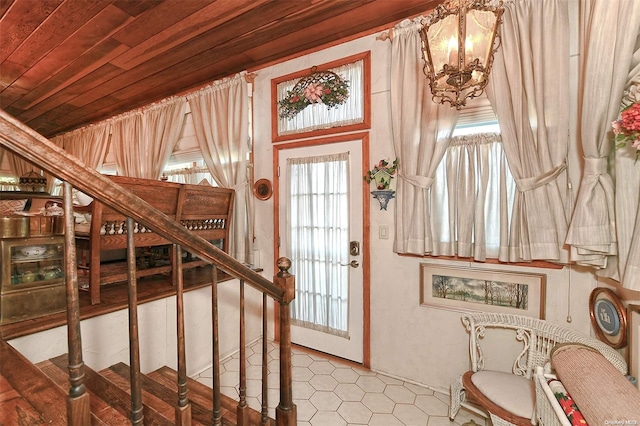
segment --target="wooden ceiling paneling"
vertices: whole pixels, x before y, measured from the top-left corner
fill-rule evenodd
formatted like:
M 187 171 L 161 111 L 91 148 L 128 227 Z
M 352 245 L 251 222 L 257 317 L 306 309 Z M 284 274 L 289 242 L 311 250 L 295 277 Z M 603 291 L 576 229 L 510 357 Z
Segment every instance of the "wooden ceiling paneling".
M 203 85 L 241 71 L 254 69 L 347 39 L 378 31 L 408 17 L 426 13 L 443 0 L 36 0 L 1 0 L 0 5 L 0 107 L 44 135 L 49 137 Z

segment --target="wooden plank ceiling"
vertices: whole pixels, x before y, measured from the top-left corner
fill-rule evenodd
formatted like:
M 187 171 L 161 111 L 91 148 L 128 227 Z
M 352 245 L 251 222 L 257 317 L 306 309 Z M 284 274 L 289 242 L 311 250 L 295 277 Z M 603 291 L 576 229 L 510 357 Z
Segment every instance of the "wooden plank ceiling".
M 405 18 L 427 13 L 443 0 L 0 0 L 0 107 L 45 136 L 49 137 L 209 83 L 244 70 L 250 70 L 339 41 L 386 29 Z

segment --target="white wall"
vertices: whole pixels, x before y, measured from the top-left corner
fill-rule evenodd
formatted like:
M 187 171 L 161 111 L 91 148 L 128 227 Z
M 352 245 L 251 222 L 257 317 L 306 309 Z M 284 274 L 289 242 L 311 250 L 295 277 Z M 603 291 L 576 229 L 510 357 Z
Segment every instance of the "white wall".
M 419 258 L 397 256 L 392 251 L 395 200 L 391 201 L 388 211 L 381 211 L 373 198 L 371 204 L 371 332 L 371 361 L 373 369 L 442 389 L 448 389 L 451 379 L 468 368 L 468 338 L 457 312 L 419 305 L 419 264 L 423 262 L 448 263 Z M 371 166 L 382 158 L 395 158 L 391 137 L 389 98 L 390 42 L 375 40 L 375 34 L 315 53 L 256 71 L 254 100 L 255 118 L 255 178 L 274 179 L 271 134 L 271 79 L 306 68 L 370 50 L 372 55 L 372 118 L 370 160 Z M 597 280 L 591 272 L 580 267 L 564 268 L 560 270 L 474 264 L 454 262 L 465 266 L 547 274 L 546 319 L 591 334 L 588 306 L 589 293 L 597 286 Z M 256 202 L 256 247 L 262 254 L 262 266 L 269 271 L 273 266 L 273 199 Z M 571 0 L 572 27 L 571 88 L 572 97 L 576 99 L 578 53 L 577 46 L 577 0 Z M 576 144 L 574 119 L 571 138 L 572 144 L 569 173 L 576 193 L 579 182 L 581 162 Z M 392 232 L 388 240 L 378 239 L 378 230 L 384 224 Z
M 177 364 L 176 329 L 176 301 L 175 296 L 139 305 L 138 313 L 141 356 L 141 372 L 146 373 L 166 365 L 175 369 Z M 125 309 L 116 312 L 82 321 L 81 328 L 83 355 L 84 363 L 95 370 L 101 370 L 119 362 L 129 365 L 128 313 Z M 184 293 L 186 357 L 187 361 L 187 375 L 193 375 L 208 368 L 212 362 L 211 303 L 211 288 L 207 287 Z M 238 351 L 239 331 L 239 280 L 229 280 L 218 284 L 220 347 L 220 357 L 224 358 Z M 68 352 L 66 326 L 10 340 L 9 343 L 34 364 Z M 262 332 L 260 319 L 262 304 L 262 295 L 248 287 L 245 291 L 246 342 L 251 342 L 259 338 Z

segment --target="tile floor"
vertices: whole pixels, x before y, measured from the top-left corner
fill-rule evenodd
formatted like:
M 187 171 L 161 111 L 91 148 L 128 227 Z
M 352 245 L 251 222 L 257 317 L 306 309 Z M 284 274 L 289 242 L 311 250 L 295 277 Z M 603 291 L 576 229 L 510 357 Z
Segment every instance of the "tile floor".
M 298 425 L 328 426 L 357 425 L 401 426 L 405 425 L 456 426 L 472 420 L 479 426 L 490 424 L 485 419 L 462 409 L 452 423 L 448 418 L 448 396 L 430 389 L 357 367 L 350 364 L 294 348 L 292 357 L 293 373 L 293 398 L 297 407 Z M 247 347 L 247 400 L 250 407 L 260 411 L 261 383 L 262 341 L 257 341 Z M 276 344 L 268 342 L 268 386 L 269 416 L 275 418 L 275 408 L 279 399 L 278 385 L 279 351 Z M 239 355 L 223 359 L 220 379 L 223 393 L 238 400 Z M 212 370 L 208 369 L 193 378 L 208 386 L 212 387 Z

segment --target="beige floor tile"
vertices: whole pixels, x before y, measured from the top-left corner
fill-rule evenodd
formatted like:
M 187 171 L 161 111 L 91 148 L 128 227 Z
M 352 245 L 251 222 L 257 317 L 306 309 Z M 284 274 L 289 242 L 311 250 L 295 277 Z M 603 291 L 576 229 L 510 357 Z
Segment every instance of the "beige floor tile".
M 298 426 L 338 426 L 343 425 L 402 426 L 416 425 L 425 426 L 461 426 L 472 419 L 479 426 L 491 425 L 486 419 L 465 409 L 461 409 L 453 423 L 448 417 L 449 396 L 423 386 L 367 370 L 339 360 L 323 358 L 322 354 L 311 354 L 294 348 L 292 358 L 293 399 L 297 407 Z M 257 411 L 261 411 L 262 343 L 258 340 L 246 350 L 247 404 Z M 267 345 L 268 393 L 268 410 L 270 417 L 275 418 L 275 408 L 279 402 L 279 349 L 272 341 Z M 240 360 L 237 353 L 224 359 L 220 369 L 221 393 L 238 400 Z M 213 381 L 213 372 L 210 367 L 194 377 L 211 388 Z

